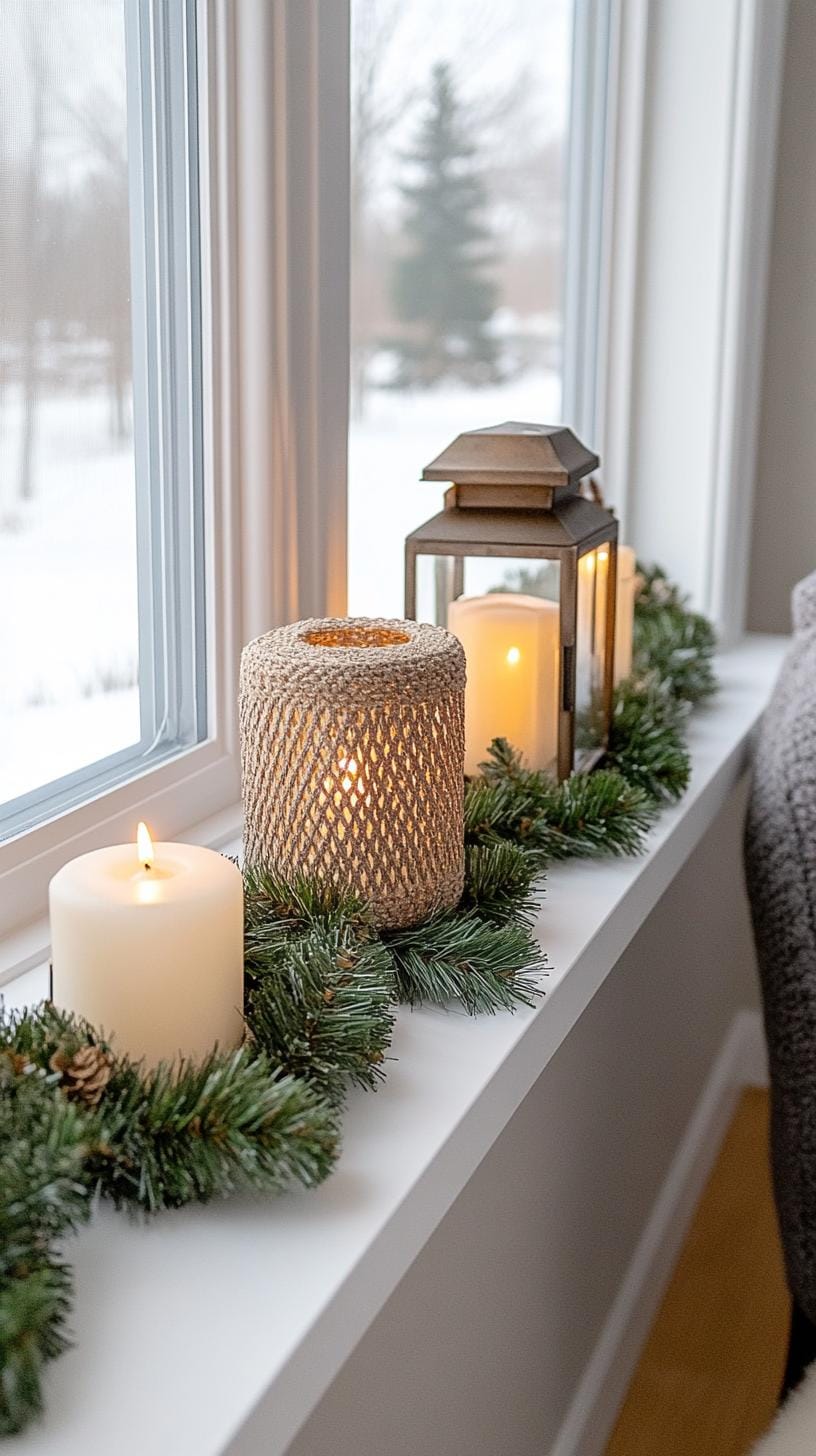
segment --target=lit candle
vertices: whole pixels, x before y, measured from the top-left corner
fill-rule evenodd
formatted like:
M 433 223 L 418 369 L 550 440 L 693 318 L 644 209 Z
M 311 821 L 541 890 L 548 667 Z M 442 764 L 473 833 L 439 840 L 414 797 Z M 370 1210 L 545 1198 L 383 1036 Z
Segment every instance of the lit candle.
M 618 553 L 614 674 L 615 685 L 629 676 L 632 668 L 634 609 L 638 586 L 635 551 L 630 546 L 618 546 Z
M 467 665 L 465 700 L 465 773 L 476 774 L 492 738 L 505 737 L 523 755 L 528 765 L 535 769 L 553 768 L 557 750 L 557 697 L 559 650 L 559 610 L 556 603 L 516 593 L 493 593 L 480 597 L 460 598 L 449 604 L 448 627 L 464 646 Z
M 154 1064 L 181 1056 L 199 1061 L 217 1044 L 222 1050 L 238 1045 L 242 1034 L 243 972 L 243 910 L 241 873 L 233 862 L 206 848 L 172 843 L 152 844 L 146 826 L 139 824 L 137 843 L 100 849 L 70 861 L 54 876 L 49 887 L 54 1003 L 84 1017 L 111 1038 L 115 1049 Z

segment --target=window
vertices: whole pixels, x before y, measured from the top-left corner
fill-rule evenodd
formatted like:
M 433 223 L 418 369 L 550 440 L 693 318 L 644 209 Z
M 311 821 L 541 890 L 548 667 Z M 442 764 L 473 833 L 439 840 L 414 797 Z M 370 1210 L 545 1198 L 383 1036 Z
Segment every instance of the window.
M 565 159 L 570 98 L 573 0 L 508 0 L 504 6 L 452 0 L 442 6 L 429 0 L 352 0 L 351 111 L 351 364 L 349 466 L 349 611 L 354 614 L 403 615 L 403 537 L 441 503 L 441 488 L 417 483 L 422 468 L 461 430 L 507 420 L 556 420 L 560 417 L 564 320 Z
M 207 735 L 204 617 L 204 531 L 194 10 L 181 0 L 4 0 L 0 23 L 0 656 L 0 837 L 12 836 L 198 743 Z

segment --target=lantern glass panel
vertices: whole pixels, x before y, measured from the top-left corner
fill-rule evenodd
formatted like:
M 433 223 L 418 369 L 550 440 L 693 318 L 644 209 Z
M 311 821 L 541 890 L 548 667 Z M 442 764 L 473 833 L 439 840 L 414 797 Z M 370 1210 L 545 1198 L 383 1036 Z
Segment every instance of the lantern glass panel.
M 604 740 L 604 685 L 607 627 L 607 611 L 609 580 L 609 548 L 602 546 L 583 554 L 578 563 L 578 587 L 576 641 L 576 701 L 575 768 L 581 768 L 584 759 L 602 747 Z
M 449 603 L 456 594 L 456 558 L 450 556 L 418 555 L 416 559 L 416 621 L 447 627 Z

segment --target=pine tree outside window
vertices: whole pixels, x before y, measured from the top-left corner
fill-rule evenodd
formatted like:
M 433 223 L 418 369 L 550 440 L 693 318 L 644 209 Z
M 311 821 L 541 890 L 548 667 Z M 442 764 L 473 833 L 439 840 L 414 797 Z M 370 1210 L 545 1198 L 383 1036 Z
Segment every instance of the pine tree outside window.
M 441 61 L 433 67 L 427 109 L 407 158 L 414 176 L 399 185 L 404 205 L 402 228 L 404 250 L 394 261 L 391 285 L 395 315 L 410 331 L 393 344 L 399 362 L 394 388 L 431 388 L 449 378 L 478 386 L 500 381 L 499 347 L 488 327 L 498 302 L 498 289 L 490 271 L 495 262 L 487 220 L 488 190 L 478 171 L 477 149 L 467 136 L 467 120 L 456 92 L 450 65 Z
M 502 8 L 453 0 L 441 7 L 422 0 L 408 8 L 394 0 L 352 0 L 351 373 L 349 464 L 349 611 L 400 615 L 403 607 L 403 537 L 441 501 L 441 490 L 417 483 L 422 466 L 457 432 L 509 419 L 554 420 L 561 414 L 567 157 L 571 92 L 574 0 L 511 0 Z M 495 580 L 469 583 L 477 591 L 499 583 L 501 566 Z

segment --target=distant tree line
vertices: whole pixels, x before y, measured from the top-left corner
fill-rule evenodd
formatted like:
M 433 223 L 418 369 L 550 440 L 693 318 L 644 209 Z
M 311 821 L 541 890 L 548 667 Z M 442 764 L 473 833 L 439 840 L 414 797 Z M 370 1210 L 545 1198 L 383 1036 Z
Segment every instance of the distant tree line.
M 6 23 L 20 62 L 18 83 L 0 98 L 0 406 L 13 395 L 23 405 L 17 446 L 16 497 L 24 501 L 35 493 L 35 449 L 42 400 L 57 391 L 105 390 L 110 401 L 110 432 L 121 441 L 130 435 L 131 349 L 128 170 L 125 140 L 124 86 L 78 100 L 65 90 L 56 56 L 61 36 L 53 26 L 44 24 L 40 6 L 11 1 Z M 53 159 L 66 155 L 65 176 Z

